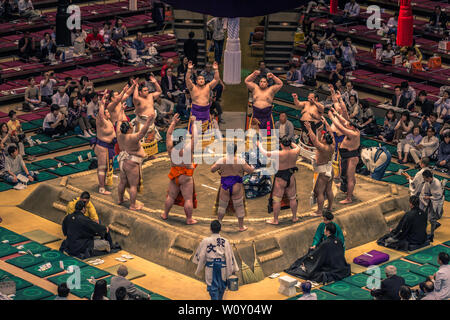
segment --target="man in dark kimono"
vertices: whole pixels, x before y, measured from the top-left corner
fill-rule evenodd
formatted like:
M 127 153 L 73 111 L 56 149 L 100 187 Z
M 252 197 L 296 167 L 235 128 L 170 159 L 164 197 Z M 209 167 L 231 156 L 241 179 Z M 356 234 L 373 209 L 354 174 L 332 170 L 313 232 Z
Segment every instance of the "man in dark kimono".
M 351 275 L 351 270 L 350 266 L 345 259 L 344 247 L 341 241 L 336 236 L 336 226 L 332 223 L 328 223 L 325 227 L 325 234 L 327 239 L 320 243 L 316 249 L 309 251 L 307 255 L 295 261 L 291 267 L 285 270 L 286 273 L 304 279 L 326 284 L 335 281 L 340 280 Z
M 395 229 L 391 229 L 390 233 L 387 234 L 378 240 L 377 244 L 398 250 L 408 251 L 412 251 L 422 247 L 428 244 L 426 231 L 427 225 L 427 215 L 424 211 L 420 209 L 420 200 L 418 196 L 411 196 L 409 200 L 411 210 L 405 213 Z
M 67 215 L 63 221 L 62 228 L 63 234 L 67 237 L 61 245 L 60 251 L 66 251 L 71 255 L 83 259 L 102 254 L 111 252 L 113 250 L 117 251 L 121 247 L 117 244 L 113 244 L 109 232 L 109 228 L 99 224 L 84 215 L 86 209 L 84 201 L 79 201 L 76 203 L 74 213 Z

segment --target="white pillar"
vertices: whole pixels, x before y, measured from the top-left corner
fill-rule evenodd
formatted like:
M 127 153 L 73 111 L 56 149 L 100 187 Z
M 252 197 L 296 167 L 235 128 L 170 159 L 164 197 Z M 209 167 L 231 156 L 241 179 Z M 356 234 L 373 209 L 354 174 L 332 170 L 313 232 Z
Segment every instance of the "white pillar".
M 239 84 L 241 81 L 241 55 L 239 33 L 239 18 L 228 18 L 228 27 L 227 31 L 228 36 L 224 56 L 224 62 L 223 81 L 227 84 Z
M 129 10 L 132 11 L 136 11 L 137 9 L 137 0 L 129 0 Z

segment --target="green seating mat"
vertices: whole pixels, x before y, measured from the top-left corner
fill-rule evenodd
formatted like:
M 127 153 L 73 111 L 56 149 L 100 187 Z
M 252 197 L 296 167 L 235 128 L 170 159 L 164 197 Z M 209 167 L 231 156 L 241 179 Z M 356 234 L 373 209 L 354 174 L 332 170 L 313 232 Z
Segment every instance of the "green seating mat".
M 37 257 L 33 255 L 25 254 L 27 255 L 20 256 L 10 259 L 6 260 L 6 262 L 15 266 L 24 269 L 38 264 L 42 264 L 46 261 L 41 257 L 43 256 Z
M 378 276 L 375 271 L 371 271 L 370 273 L 368 268 L 366 271 L 362 272 L 370 277 L 371 276 L 375 278 L 379 278 L 382 280 L 386 278 L 386 275 L 384 270 L 385 266 L 379 266 L 379 277 Z
M 56 160 L 69 164 L 70 163 L 78 162 L 78 158 L 75 154 L 71 153 L 66 155 L 55 157 L 55 161 Z
M 406 285 L 412 287 L 417 285 L 421 283 L 422 282 L 426 281 L 426 277 L 419 275 L 415 273 L 409 272 L 397 272 L 397 275 L 403 277 Z
M 417 169 L 412 169 L 405 171 L 405 172 L 412 177 L 413 177 L 420 171 Z
M 317 297 L 317 300 L 347 300 L 342 296 L 340 296 L 334 295 L 328 292 L 317 289 L 313 290 L 312 289 L 311 293 L 315 293 Z M 299 300 L 297 299 L 304 295 L 302 294 L 291 297 L 286 300 Z
M 49 169 L 49 172 L 56 174 L 60 176 L 65 176 L 73 174 L 80 172 L 80 170 L 70 165 L 66 165 L 61 167 L 53 169 Z
M 371 139 L 367 139 L 361 138 L 360 145 L 363 147 L 377 147 L 379 144 L 379 142 Z
M 24 233 L 23 235 L 34 241 L 39 243 L 40 244 L 45 244 L 54 242 L 60 240 L 60 238 L 56 236 L 39 229 Z
M 28 171 L 37 171 L 42 170 L 42 168 L 31 163 L 26 163 L 26 168 L 27 166 Z
M 88 154 L 90 153 L 92 158 L 94 158 L 96 156 L 94 151 L 90 149 L 86 150 L 78 151 L 71 153 L 77 157 L 80 155 L 82 156 L 83 160 L 87 160 L 88 158 Z M 161 134 L 162 136 L 162 133 Z
M 383 181 L 392 183 L 400 185 L 404 185 L 408 183 L 408 181 L 406 177 L 399 175 L 390 175 L 392 176 L 387 176 L 382 178 L 381 180 Z
M 44 271 L 39 271 L 39 269 L 44 263 L 29 267 L 24 269 L 26 271 L 32 274 L 41 278 L 42 278 L 56 274 L 65 271 L 59 267 L 59 261 L 54 261 L 50 263 L 52 266 L 48 269 Z
M 443 245 L 450 246 L 450 240 L 445 242 L 444 241 Z
M 151 295 L 151 300 L 171 300 L 168 298 L 163 296 L 148 290 L 136 284 L 135 283 L 135 287 Z
M 435 266 L 429 264 L 425 264 L 421 266 L 416 266 L 412 267 L 410 271 L 421 276 L 427 277 L 436 273 L 439 268 Z
M 52 251 L 48 251 L 44 252 L 41 254 L 45 261 L 53 261 L 62 260 L 69 256 L 57 250 L 50 250 Z
M 43 119 L 44 121 L 43 117 L 42 119 L 38 119 L 29 121 L 28 123 L 30 123 L 39 127 L 42 127 L 43 123 Z
M 39 125 L 33 123 L 27 122 L 22 122 L 21 125 L 23 131 L 29 131 L 34 130 L 40 127 Z
M 83 161 L 83 162 L 75 164 L 76 165 L 70 165 L 74 168 L 80 172 L 89 170 L 89 167 L 91 163 L 91 161 Z
M 43 147 L 40 146 L 42 145 L 36 145 L 34 146 L 25 148 L 25 153 L 28 155 L 37 156 L 42 155 L 48 153 L 48 149 Z
M 52 295 L 52 296 L 46 298 L 40 299 L 43 300 L 52 300 L 52 301 L 56 299 L 54 298 L 58 297 L 56 295 Z
M 41 160 L 32 162 L 32 164 L 41 168 L 42 169 L 48 169 L 53 167 L 57 167 L 58 163 L 60 163 L 60 162 L 54 159 L 43 159 L 45 160 Z
M 29 250 L 34 254 L 40 253 L 51 250 L 47 247 L 37 242 L 33 241 L 26 244 L 20 245 L 24 247 L 23 248 L 18 250 L 25 251 Z M 29 239 L 33 239 L 32 238 L 28 236 Z
M 16 286 L 16 291 L 33 286 L 33 284 L 23 279 L 13 275 L 5 271 L 2 275 L 0 272 L 0 277 L 2 277 L 5 275 L 11 280 L 15 282 Z M 8 280 L 7 278 L 6 280 Z
M 64 138 L 57 141 L 61 143 L 62 143 L 68 146 L 79 146 L 84 145 L 89 143 L 88 139 L 76 136 L 72 137 Z
M 37 286 L 33 286 L 28 288 L 27 288 L 17 291 L 15 295 L 14 300 L 40 300 L 54 295 L 54 294 Z
M 395 163 L 391 161 L 386 170 L 389 171 L 397 172 L 398 170 L 403 169 L 403 170 L 408 168 L 408 166 L 403 165 Z
M 49 135 L 43 134 L 37 134 L 32 136 L 31 135 L 31 139 L 34 141 L 38 140 L 42 142 L 46 142 L 52 140 L 52 139 Z
M 130 281 L 137 278 L 145 276 L 146 274 L 140 271 L 135 269 L 128 266 L 127 268 L 128 270 L 128 274 L 126 277 L 126 279 L 130 280 Z M 104 269 L 104 271 L 106 271 L 114 275 L 117 275 L 117 270 L 120 266 L 122 264 L 118 264 Z
M 58 176 L 49 172 L 45 171 L 43 171 L 38 174 L 36 178 L 37 181 L 35 182 L 40 182 L 47 181 L 53 179 L 58 178 Z
M 342 279 L 342 281 L 346 282 L 355 286 L 359 288 L 365 287 L 367 284 L 369 277 L 369 276 L 363 273 L 359 273 L 361 274 L 356 274 L 352 276 Z
M 291 93 L 286 92 L 282 91 L 280 91 L 275 94 L 275 98 L 278 99 L 286 101 L 293 103 L 294 101 L 294 100 Z M 300 97 L 299 98 L 300 102 L 302 100 L 305 100 Z
M 12 189 L 13 189 L 13 186 L 9 184 L 4 182 L 0 182 L 0 192 L 5 191 Z
M 384 147 L 391 153 L 392 157 L 397 157 L 397 148 L 396 146 L 385 143 L 380 144 Z
M 26 241 L 29 239 L 25 237 L 14 232 L 8 230 L 8 232 L 3 232 L 5 233 L 0 234 L 0 243 L 4 241 L 4 240 L 8 240 L 8 242 L 10 245 Z
M 386 263 L 381 266 L 383 272 L 384 272 L 384 268 L 389 265 L 392 265 L 396 267 L 397 269 L 397 273 L 402 272 L 407 272 L 416 265 L 407 261 L 399 259 L 398 259 Z
M 166 152 L 167 150 L 166 146 L 166 142 L 165 141 L 161 142 L 162 141 L 158 142 L 158 153 Z
M 77 266 L 80 268 L 82 268 L 87 266 L 89 265 L 80 260 L 76 258 L 72 257 L 67 257 L 62 260 L 64 264 L 64 269 L 67 270 L 69 266 L 74 265 L 72 266 Z
M 71 289 L 70 293 L 78 297 L 83 298 L 90 298 L 94 290 L 94 286 L 85 279 L 82 279 L 80 283 L 80 287 L 79 288 Z M 65 274 L 64 274 L 47 278 L 49 281 L 57 285 L 58 285 L 67 281 L 69 277 L 73 275 L 74 274 L 67 273 Z
M 285 112 L 288 113 L 296 110 L 295 108 L 287 106 L 282 105 L 274 104 L 272 111 L 279 113 Z
M 376 118 L 375 121 L 376 119 L 376 123 L 377 125 L 382 127 L 384 124 L 384 118 Z
M 81 269 L 81 275 L 82 279 L 88 279 L 92 277 L 93 277 L 96 279 L 102 278 L 103 277 L 109 275 L 109 273 L 108 272 L 98 268 L 92 267 L 94 266 L 87 266 Z
M 373 299 L 370 293 L 370 291 L 359 288 L 349 283 L 343 281 L 339 281 L 322 287 L 321 286 L 321 290 L 327 291 L 344 297 L 351 300 L 371 300 Z
M 45 144 L 43 144 L 39 145 L 45 148 L 50 151 L 55 151 L 65 149 L 68 147 L 67 145 L 58 141 L 52 141 Z
M 18 252 L 18 249 L 17 249 L 9 244 L 0 243 L 0 258 L 8 256 L 14 254 Z
M 425 249 L 419 252 L 406 256 L 405 259 L 416 262 L 422 264 L 427 264 L 427 263 L 438 267 L 439 265 L 437 261 L 438 254 L 441 252 L 445 252 L 450 255 L 450 248 L 442 245 L 438 245 L 430 248 Z

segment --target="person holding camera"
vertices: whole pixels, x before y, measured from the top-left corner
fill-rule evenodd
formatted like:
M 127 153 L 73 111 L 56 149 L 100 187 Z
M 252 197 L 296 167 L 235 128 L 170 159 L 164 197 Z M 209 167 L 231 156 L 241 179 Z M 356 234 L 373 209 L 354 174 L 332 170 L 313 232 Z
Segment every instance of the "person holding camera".
M 55 79 L 54 78 L 54 71 L 49 71 L 44 73 L 44 78 L 40 82 L 41 100 L 45 102 L 49 105 L 53 104 L 52 103 L 53 89 L 56 84 L 57 84 L 57 80 Z
M 110 300 L 117 300 L 116 295 L 117 290 L 122 287 L 126 289 L 127 296 L 133 300 L 151 300 L 151 295 L 146 293 L 139 289 L 130 281 L 126 277 L 128 274 L 128 268 L 122 264 L 117 270 L 117 276 L 113 276 L 111 279 L 110 290 Z
M 50 111 L 52 111 L 45 116 L 43 123 L 43 133 L 49 135 L 53 137 L 57 137 L 61 135 L 66 133 L 68 129 L 67 126 L 67 120 L 64 114 L 60 110 L 59 104 L 52 104 Z

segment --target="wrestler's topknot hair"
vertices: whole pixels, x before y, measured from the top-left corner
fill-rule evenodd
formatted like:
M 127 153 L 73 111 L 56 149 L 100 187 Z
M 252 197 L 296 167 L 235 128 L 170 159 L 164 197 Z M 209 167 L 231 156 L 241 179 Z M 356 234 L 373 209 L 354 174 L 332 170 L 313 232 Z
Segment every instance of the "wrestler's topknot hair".
M 129 123 L 130 122 L 123 122 L 120 127 L 120 130 L 122 134 L 126 134 L 131 127 Z
M 333 144 L 333 138 L 331 134 L 327 132 L 324 134 L 324 138 L 327 144 L 329 145 Z
M 291 139 L 289 139 L 286 135 L 282 137 L 280 142 L 281 142 L 282 145 L 286 147 L 289 147 L 291 144 Z

